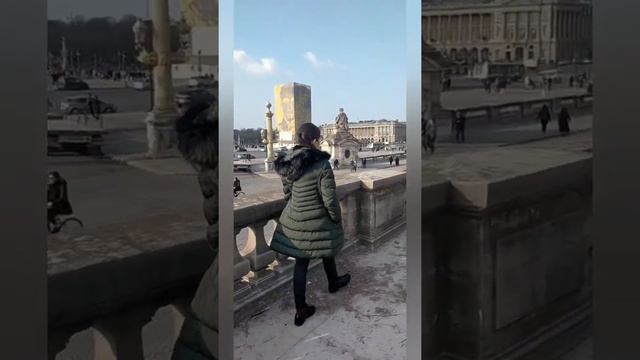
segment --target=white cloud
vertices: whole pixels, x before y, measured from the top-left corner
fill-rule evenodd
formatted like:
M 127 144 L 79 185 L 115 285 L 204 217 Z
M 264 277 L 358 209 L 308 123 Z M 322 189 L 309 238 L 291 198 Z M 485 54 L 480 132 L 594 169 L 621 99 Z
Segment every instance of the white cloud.
M 317 58 L 317 57 L 313 52 L 307 51 L 304 55 L 304 57 L 311 65 L 317 69 L 320 69 L 332 67 L 334 65 L 332 61 L 330 60 L 322 61 Z
M 242 69 L 249 73 L 254 74 L 260 75 L 273 74 L 276 70 L 276 63 L 275 59 L 271 58 L 263 58 L 258 61 L 254 60 L 243 50 L 234 50 L 234 60 L 240 67 Z

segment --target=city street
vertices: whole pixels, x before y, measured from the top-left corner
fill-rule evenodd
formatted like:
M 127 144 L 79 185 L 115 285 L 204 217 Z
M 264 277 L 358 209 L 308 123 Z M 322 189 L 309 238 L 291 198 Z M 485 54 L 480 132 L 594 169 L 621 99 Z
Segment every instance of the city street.
M 132 88 L 95 88 L 97 89 L 63 91 L 50 89 L 48 92 L 48 97 L 54 107 L 53 111 L 58 111 L 60 103 L 68 97 L 80 95 L 91 94 L 98 96 L 102 101 L 116 105 L 118 112 L 145 112 L 150 110 L 152 93 L 150 90 L 136 90 Z M 184 85 L 182 86 L 174 86 L 174 93 L 188 89 Z
M 49 100 L 53 103 L 55 110 L 59 110 L 59 104 L 66 98 L 72 96 L 82 95 L 90 93 L 97 96 L 102 100 L 116 105 L 118 112 L 132 112 L 149 111 L 151 102 L 151 91 L 141 91 L 129 88 L 123 88 L 121 89 L 95 89 L 85 90 L 63 91 L 56 90 L 48 91 Z

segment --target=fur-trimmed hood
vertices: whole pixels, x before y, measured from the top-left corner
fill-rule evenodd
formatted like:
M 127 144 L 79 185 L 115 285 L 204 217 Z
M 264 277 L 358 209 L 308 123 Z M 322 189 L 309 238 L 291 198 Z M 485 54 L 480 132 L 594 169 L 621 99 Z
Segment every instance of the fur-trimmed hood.
M 288 154 L 280 154 L 274 162 L 274 166 L 277 173 L 281 176 L 286 178 L 290 181 L 295 181 L 301 177 L 309 167 L 319 161 L 327 160 L 331 157 L 329 153 L 311 147 L 297 146 Z

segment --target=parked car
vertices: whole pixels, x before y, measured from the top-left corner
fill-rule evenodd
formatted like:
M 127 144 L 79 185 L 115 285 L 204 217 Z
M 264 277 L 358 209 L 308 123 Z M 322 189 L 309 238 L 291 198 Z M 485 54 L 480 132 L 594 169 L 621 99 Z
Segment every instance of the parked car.
M 254 155 L 246 153 L 239 153 L 235 154 L 235 159 L 236 161 L 243 160 L 249 160 L 256 159 L 256 157 Z
M 57 85 L 57 90 L 87 90 L 89 89 L 89 85 L 85 82 L 76 78 L 68 77 L 70 78 L 65 78 L 63 82 Z
M 131 82 L 131 87 L 136 90 L 142 91 L 151 89 L 151 81 L 148 79 L 142 79 L 140 80 L 135 80 Z
M 48 136 L 48 153 L 52 153 L 56 151 L 68 151 L 75 152 L 86 155 L 98 155 L 102 154 L 101 147 L 105 132 L 103 129 L 88 127 L 81 127 L 73 121 L 57 121 L 47 120 Z
M 207 88 L 216 88 L 218 83 L 216 79 L 211 76 L 200 76 L 196 77 L 192 77 L 188 82 L 188 86 L 190 87 Z
M 190 89 L 178 92 L 175 97 L 176 106 L 181 109 L 189 106 L 194 103 L 204 102 L 205 103 L 212 104 L 218 99 L 215 95 L 204 89 L 198 88 L 194 89 Z
M 73 114 L 90 113 L 89 100 L 92 95 L 86 94 L 84 95 L 79 95 L 67 97 L 64 101 L 60 103 L 60 110 L 65 114 Z M 105 102 L 94 96 L 97 100 L 99 104 L 99 108 L 101 113 L 113 113 L 117 112 L 117 108 L 114 104 Z

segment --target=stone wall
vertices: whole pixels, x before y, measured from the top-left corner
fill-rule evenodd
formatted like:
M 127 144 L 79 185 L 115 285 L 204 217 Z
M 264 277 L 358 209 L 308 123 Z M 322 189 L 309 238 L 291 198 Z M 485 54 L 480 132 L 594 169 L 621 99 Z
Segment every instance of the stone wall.
M 447 180 L 425 182 L 423 189 L 423 204 L 429 204 L 423 212 L 423 344 L 426 355 L 454 359 L 517 359 L 541 349 L 546 341 L 589 320 L 591 303 L 590 276 L 591 260 L 590 250 L 592 241 L 589 228 L 592 216 L 591 155 L 558 151 L 545 152 L 548 160 L 532 160 L 543 156 L 541 152 L 531 150 L 528 156 L 513 148 L 503 153 L 468 155 L 461 162 L 475 162 L 475 169 L 455 170 L 455 159 L 450 159 Z M 464 176 L 465 170 L 481 174 L 488 168 L 492 168 L 491 175 Z

